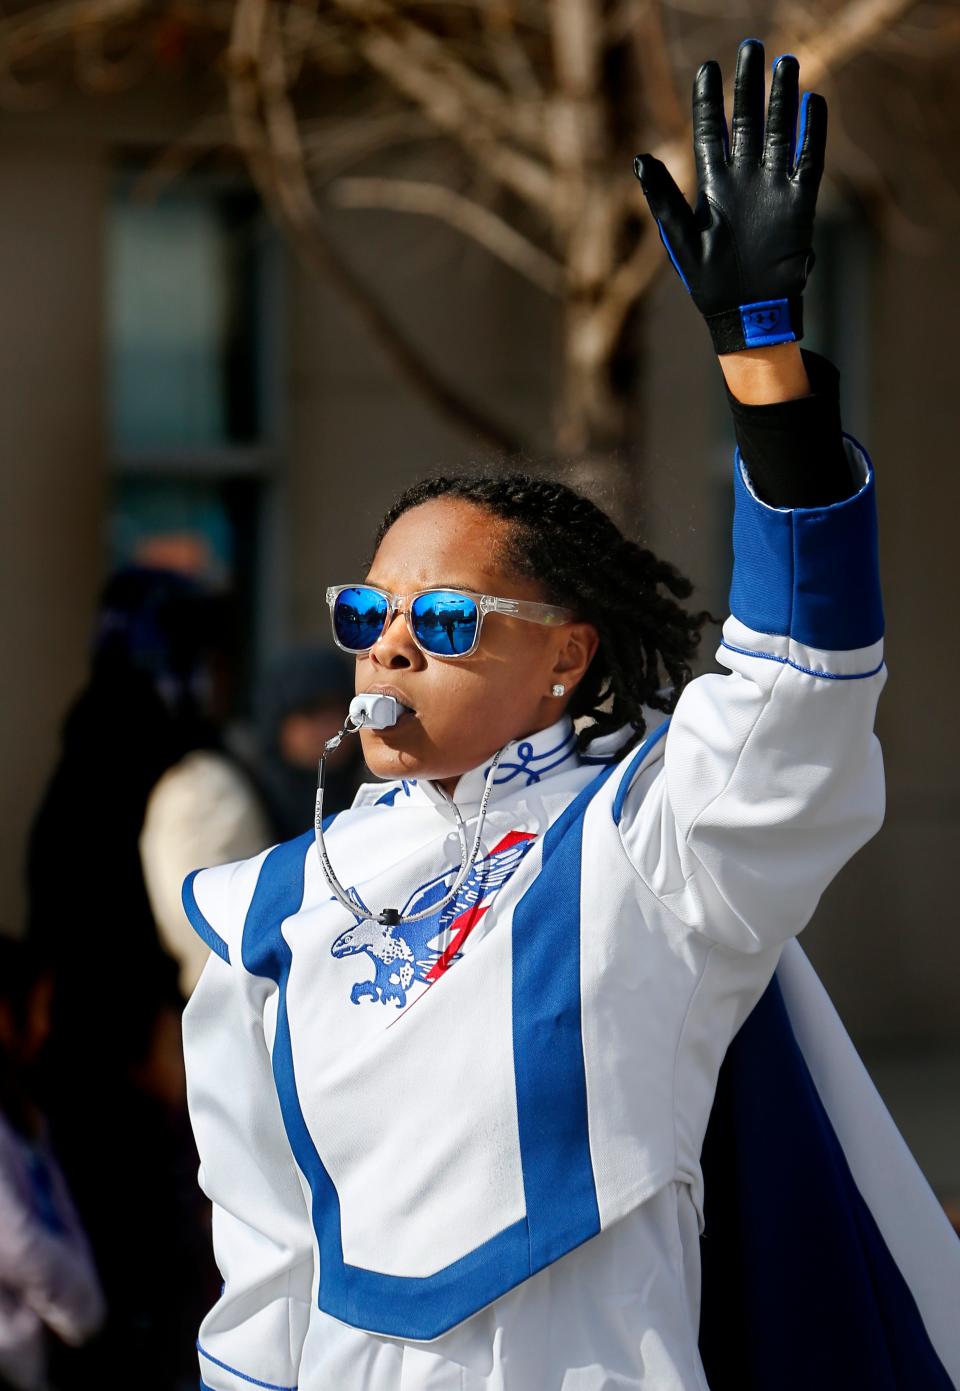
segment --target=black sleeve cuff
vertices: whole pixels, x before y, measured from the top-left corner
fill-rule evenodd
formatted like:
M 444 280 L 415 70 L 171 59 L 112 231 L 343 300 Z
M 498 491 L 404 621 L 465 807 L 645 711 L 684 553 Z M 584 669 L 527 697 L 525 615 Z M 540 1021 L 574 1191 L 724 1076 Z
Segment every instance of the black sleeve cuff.
M 853 496 L 860 486 L 851 473 L 842 438 L 839 402 L 839 373 L 828 360 L 810 351 L 801 350 L 811 389 L 809 397 L 762 405 L 747 405 L 737 400 L 727 388 L 738 445 L 756 495 L 767 505 L 780 508 L 824 507 Z

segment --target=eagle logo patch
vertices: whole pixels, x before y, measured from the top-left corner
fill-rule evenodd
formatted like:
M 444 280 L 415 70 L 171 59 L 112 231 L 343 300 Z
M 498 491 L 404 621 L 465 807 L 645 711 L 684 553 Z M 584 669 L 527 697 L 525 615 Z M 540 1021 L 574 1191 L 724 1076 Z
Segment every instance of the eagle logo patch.
M 431 987 L 462 954 L 463 944 L 536 841 L 535 834 L 515 831 L 509 833 L 483 858 L 474 865 L 454 899 L 436 913 L 416 922 L 387 925 L 360 918 L 334 940 L 330 953 L 337 959 L 366 953 L 373 964 L 375 977 L 354 983 L 350 999 L 356 1005 L 364 998 L 386 1005 L 391 1001 L 401 1010 L 407 1006 L 408 993 L 417 982 Z M 414 890 L 401 912 L 401 917 L 420 912 L 443 899 L 459 870 L 455 867 Z M 355 888 L 349 892 L 360 907 L 366 907 Z

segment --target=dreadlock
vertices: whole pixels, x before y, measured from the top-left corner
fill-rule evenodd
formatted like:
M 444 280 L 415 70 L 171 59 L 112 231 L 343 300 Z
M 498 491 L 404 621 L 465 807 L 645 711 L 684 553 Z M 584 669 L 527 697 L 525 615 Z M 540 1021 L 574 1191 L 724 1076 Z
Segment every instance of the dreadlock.
M 650 551 L 625 538 L 611 518 L 592 502 L 558 480 L 516 472 L 493 475 L 438 475 L 406 488 L 383 518 L 375 538 L 375 548 L 399 516 L 427 501 L 447 496 L 468 501 L 510 525 L 501 547 L 501 559 L 513 573 L 538 580 L 551 603 L 570 608 L 580 620 L 592 623 L 599 633 L 599 648 L 590 666 L 575 689 L 567 713 L 587 722 L 578 733 L 581 750 L 596 738 L 629 724 L 637 741 L 646 730 L 642 706 L 670 713 L 691 673 L 691 664 L 708 613 L 690 613 L 675 601 L 690 596 L 692 582 Z

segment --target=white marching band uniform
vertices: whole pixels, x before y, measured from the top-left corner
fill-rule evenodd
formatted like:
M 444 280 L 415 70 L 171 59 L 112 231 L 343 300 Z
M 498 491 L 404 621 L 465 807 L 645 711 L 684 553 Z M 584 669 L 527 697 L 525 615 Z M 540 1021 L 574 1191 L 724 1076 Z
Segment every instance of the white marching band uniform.
M 826 885 L 883 820 L 883 767 L 872 723 L 884 677 L 872 469 L 852 441 L 847 453 L 862 485 L 852 498 L 823 509 L 776 510 L 758 501 L 737 458 L 732 607 L 717 658 L 730 673 L 701 675 L 683 691 L 674 715 L 624 756 L 598 741 L 581 757 L 569 719 L 507 747 L 488 809 L 481 857 L 454 902 L 424 922 L 389 928 L 354 917 L 331 896 L 310 834 L 242 863 L 197 872 L 183 888 L 187 915 L 213 952 L 184 1016 L 189 1099 L 224 1290 L 199 1331 L 200 1378 L 209 1391 L 249 1391 L 249 1386 L 324 1391 L 705 1391 L 708 1382 L 697 1344 L 704 1200 L 701 1154 L 724 1054 L 776 974 L 797 1041 L 882 1244 L 910 1289 L 944 1387 L 960 1384 L 960 1250 L 793 937 L 807 924 Z M 340 880 L 365 907 L 415 912 L 442 898 L 460 865 L 452 812 L 429 782 L 365 786 L 352 809 L 328 823 L 325 840 Z M 463 775 L 455 796 L 472 835 L 486 768 Z

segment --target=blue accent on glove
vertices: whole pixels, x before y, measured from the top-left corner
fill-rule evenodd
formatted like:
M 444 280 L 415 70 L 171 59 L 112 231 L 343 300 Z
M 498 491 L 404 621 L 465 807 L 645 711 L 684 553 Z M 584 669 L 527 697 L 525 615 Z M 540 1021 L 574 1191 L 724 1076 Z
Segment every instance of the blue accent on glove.
M 791 323 L 789 305 L 786 298 L 740 305 L 740 314 L 746 348 L 751 348 L 774 345 L 796 340 L 796 336 Z
M 679 264 L 662 224 L 658 218 L 657 222 L 660 238 L 677 273 L 688 293 L 692 291 L 684 273 Z
M 795 162 L 798 152 L 802 154 L 807 123 L 807 115 L 810 96 L 810 92 L 804 92 L 801 101 L 799 119 L 799 128 L 791 160 L 791 170 L 796 168 Z

